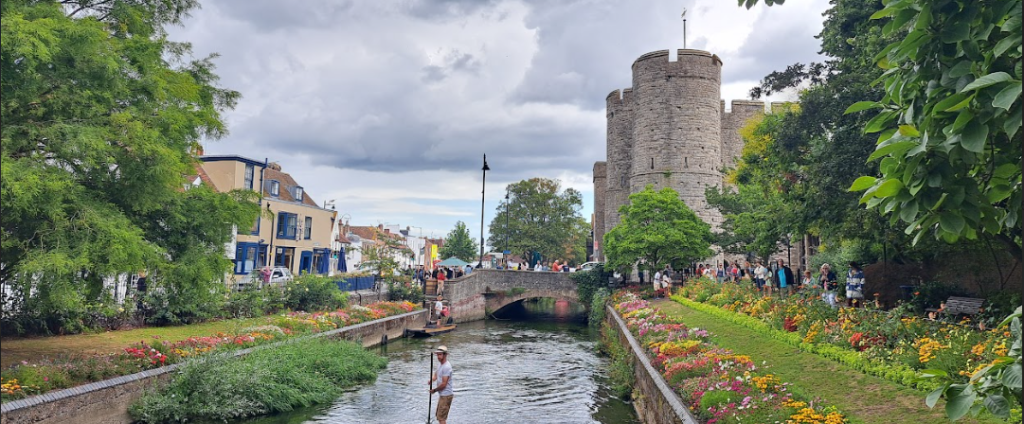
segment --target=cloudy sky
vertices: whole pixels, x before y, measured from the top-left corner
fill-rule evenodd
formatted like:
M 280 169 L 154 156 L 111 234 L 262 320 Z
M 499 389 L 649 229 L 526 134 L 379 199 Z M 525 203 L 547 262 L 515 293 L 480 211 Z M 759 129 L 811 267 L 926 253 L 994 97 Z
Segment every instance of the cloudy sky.
M 214 52 L 222 86 L 242 92 L 241 102 L 225 115 L 231 132 L 227 138 L 206 143 L 206 154 L 233 154 L 279 162 L 319 202 L 334 199 L 339 215 L 347 214 L 352 225 L 412 225 L 414 234 L 443 236 L 461 219 L 479 238 L 482 154 L 487 154 L 486 221 L 490 222 L 508 183 L 534 177 L 553 178 L 584 193 L 584 217 L 592 214 L 592 165 L 605 157 L 605 97 L 610 91 L 631 86 L 630 66 L 637 57 L 650 51 L 683 47 L 682 9 L 687 8 L 687 47 L 711 51 L 723 59 L 722 99 L 741 99 L 764 75 L 793 63 L 820 60 L 818 39 L 828 0 L 791 0 L 781 7 L 742 9 L 730 0 L 303 0 L 201 0 L 202 7 L 180 27 L 170 28 L 172 40 L 192 42 L 197 58 Z

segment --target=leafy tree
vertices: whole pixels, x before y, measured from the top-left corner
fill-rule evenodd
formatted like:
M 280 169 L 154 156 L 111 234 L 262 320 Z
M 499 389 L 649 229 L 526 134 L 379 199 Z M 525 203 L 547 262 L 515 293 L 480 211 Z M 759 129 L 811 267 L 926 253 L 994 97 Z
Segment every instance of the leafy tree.
M 555 260 L 567 260 L 581 262 L 585 259 L 586 237 L 589 231 L 589 226 L 581 215 L 582 205 L 582 196 L 576 189 L 568 188 L 562 191 L 558 180 L 535 178 L 508 185 L 509 199 L 501 203 L 496 209 L 496 214 L 489 227 L 490 235 L 487 243 L 492 246 L 505 246 L 508 239 L 508 250 L 522 255 L 526 259 L 530 259 L 533 252 L 537 252 L 544 258 Z
M 362 261 L 365 263 L 373 263 L 375 269 L 380 277 L 385 277 L 388 281 L 392 281 L 396 271 L 399 266 L 399 258 L 403 255 L 412 256 L 412 252 L 407 247 L 403 246 L 397 236 L 387 233 L 375 227 L 371 227 L 374 235 L 374 243 L 366 244 L 359 248 L 362 255 Z
M 182 319 L 207 313 L 203 306 L 224 298 L 216 293 L 231 263 L 224 256 L 223 245 L 230 241 L 232 225 L 248 229 L 259 213 L 254 192 L 218 194 L 204 187 L 183 191 L 186 174 L 194 174 L 195 159 L 190 154 L 203 138 L 219 138 L 227 132 L 219 113 L 234 105 L 239 93 L 218 88 L 210 59 L 192 60 L 188 44 L 167 41 L 163 25 L 176 24 L 197 5 L 193 0 L 67 1 L 5 1 L 0 4 L 0 139 L 0 213 L 2 217 L 0 282 L 11 289 L 4 295 L 14 308 L 4 308 L 4 324 L 31 331 L 77 331 L 86 318 L 87 305 L 103 303 L 109 296 L 104 289 L 104 277 L 149 270 L 150 287 L 166 287 Z
M 713 255 L 710 246 L 712 235 L 709 225 L 701 220 L 679 197 L 677 192 L 667 187 L 657 192 L 649 185 L 643 191 L 629 195 L 629 203 L 620 207 L 621 223 L 609 231 L 604 238 L 609 268 L 622 271 L 638 266 L 649 269 L 660 269 L 667 264 L 673 264 L 678 269 L 692 262 Z
M 478 258 L 479 247 L 476 241 L 471 237 L 466 224 L 462 221 L 457 221 L 455 228 L 448 233 L 440 250 L 439 254 L 442 260 L 455 257 L 467 262 L 471 262 Z
M 962 237 L 973 239 L 988 235 L 1001 241 L 1016 256 L 1021 257 L 1022 170 L 1021 95 L 1021 0 L 974 1 L 958 0 L 937 3 L 923 0 L 885 1 L 886 6 L 871 18 L 888 18 L 883 32 L 899 37 L 875 58 L 885 71 L 882 80 L 885 93 L 880 101 L 862 101 L 849 107 L 848 114 L 874 108 L 882 109 L 864 127 L 866 133 L 879 133 L 878 144 L 868 160 L 879 161 L 880 178 L 865 175 L 854 182 L 849 189 L 864 192 L 861 201 L 891 217 L 891 221 L 909 223 L 904 232 L 915 235 L 914 242 L 928 234 L 952 243 Z

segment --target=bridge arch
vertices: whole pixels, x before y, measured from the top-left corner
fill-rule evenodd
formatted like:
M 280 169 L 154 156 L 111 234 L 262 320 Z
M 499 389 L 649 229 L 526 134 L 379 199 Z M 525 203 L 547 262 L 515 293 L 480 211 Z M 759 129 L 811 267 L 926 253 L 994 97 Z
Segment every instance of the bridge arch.
M 448 281 L 445 288 L 446 297 L 451 304 L 452 314 L 456 322 L 464 322 L 485 319 L 489 314 L 513 303 L 532 298 L 550 298 L 570 300 L 578 303 L 577 286 L 568 273 L 478 269 L 466 276 Z

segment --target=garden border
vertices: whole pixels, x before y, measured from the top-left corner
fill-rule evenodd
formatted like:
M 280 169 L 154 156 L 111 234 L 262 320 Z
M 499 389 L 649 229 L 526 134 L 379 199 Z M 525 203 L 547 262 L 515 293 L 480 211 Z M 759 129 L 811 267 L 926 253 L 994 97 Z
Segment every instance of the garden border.
M 695 301 L 675 294 L 670 300 L 695 310 L 746 328 L 783 342 L 806 352 L 825 358 L 867 374 L 872 375 L 908 388 L 926 393 L 938 387 L 938 382 L 927 379 L 921 379 L 918 372 L 901 364 L 879 364 L 868 360 L 862 357 L 856 352 L 828 344 L 821 345 L 806 343 L 795 333 L 790 333 L 779 330 L 754 317 L 734 311 L 728 311 L 716 306 Z
M 0 406 L 0 424 L 33 423 L 38 424 L 68 422 L 69 417 L 74 417 L 74 422 L 84 424 L 93 423 L 98 424 L 131 423 L 127 413 L 128 406 L 142 395 L 146 389 L 163 380 L 171 377 L 173 372 L 187 362 L 183 362 L 65 389 L 57 390 L 26 398 L 5 402 Z M 420 325 L 427 310 L 415 311 L 327 331 L 219 354 L 229 357 L 239 357 L 255 351 L 313 338 L 331 337 L 360 342 L 364 348 L 386 343 L 388 339 L 402 336 L 407 326 Z
M 700 423 L 685 405 L 682 400 L 669 386 L 662 376 L 652 365 L 646 353 L 631 333 L 623 320 L 616 310 L 610 305 L 605 305 L 608 311 L 607 315 L 615 321 L 620 334 L 620 339 L 624 338 L 629 345 L 634 358 L 642 367 L 634 367 L 634 373 L 637 378 L 637 382 L 634 389 L 640 391 L 640 398 L 635 399 L 634 406 L 641 420 L 646 423 L 672 423 L 695 424 Z

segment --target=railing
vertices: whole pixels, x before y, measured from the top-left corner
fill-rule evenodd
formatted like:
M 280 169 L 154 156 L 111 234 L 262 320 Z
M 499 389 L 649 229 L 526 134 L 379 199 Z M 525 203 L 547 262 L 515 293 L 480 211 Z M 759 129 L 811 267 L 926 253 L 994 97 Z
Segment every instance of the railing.
M 370 290 L 374 289 L 374 276 L 364 276 L 362 277 L 352 277 L 342 280 L 337 281 L 336 283 L 339 289 L 344 291 Z

